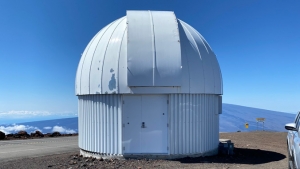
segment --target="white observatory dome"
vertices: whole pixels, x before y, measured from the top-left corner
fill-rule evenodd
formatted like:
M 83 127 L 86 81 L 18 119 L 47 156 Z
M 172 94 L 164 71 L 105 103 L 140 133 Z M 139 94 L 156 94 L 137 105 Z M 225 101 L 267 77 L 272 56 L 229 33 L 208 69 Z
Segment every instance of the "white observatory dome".
M 175 158 L 212 155 L 218 153 L 219 137 L 219 116 L 222 112 L 222 80 L 220 68 L 215 55 L 206 41 L 196 30 L 186 23 L 176 18 L 174 12 L 166 11 L 127 11 L 127 15 L 111 23 L 98 32 L 89 43 L 83 53 L 77 69 L 76 80 L 76 94 L 78 98 L 78 142 L 81 155 L 86 157 L 107 158 L 145 158 L 165 158 L 170 159 Z
M 127 15 L 111 23 L 98 32 L 89 43 L 83 53 L 77 69 L 76 80 L 76 95 L 103 94 L 123 94 L 172 93 L 222 94 L 222 80 L 220 68 L 218 62 L 214 53 L 202 35 L 192 27 L 186 23 L 176 18 L 174 12 L 162 11 L 139 11 L 139 15 L 135 15 L 136 11 L 127 11 Z

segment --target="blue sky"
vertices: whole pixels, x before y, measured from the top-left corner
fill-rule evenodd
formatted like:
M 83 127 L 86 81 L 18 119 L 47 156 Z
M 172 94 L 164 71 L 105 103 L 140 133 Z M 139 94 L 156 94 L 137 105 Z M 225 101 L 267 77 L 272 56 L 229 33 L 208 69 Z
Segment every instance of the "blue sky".
M 281 1 L 261 0 L 226 1 L 222 0 L 212 1 L 190 1 L 166 0 L 162 2 L 157 0 L 118 1 L 114 0 L 107 1 L 93 0 L 86 1 L 72 0 L 53 0 L 49 1 L 43 0 L 30 0 L 26 1 L 14 0 L 6 1 L 0 0 L 0 122 L 28 120 L 77 116 L 77 98 L 74 91 L 75 74 L 81 54 L 92 37 L 102 28 L 114 20 L 126 15 L 126 10 L 173 10 L 178 18 L 188 23 L 199 31 L 206 39 L 216 54 L 222 71 L 224 88 L 223 102 L 227 103 L 278 111 L 295 113 L 300 110 L 300 0 Z

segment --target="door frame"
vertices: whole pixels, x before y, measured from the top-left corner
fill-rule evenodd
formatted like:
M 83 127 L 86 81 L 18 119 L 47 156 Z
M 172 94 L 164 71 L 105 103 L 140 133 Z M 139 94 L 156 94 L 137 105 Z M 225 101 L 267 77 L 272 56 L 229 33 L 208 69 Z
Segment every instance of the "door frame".
M 125 153 L 124 148 L 125 148 L 123 144 L 124 138 L 124 110 L 123 112 L 124 106 L 123 108 L 124 100 L 124 96 L 153 96 L 157 95 L 159 96 L 163 95 L 167 97 L 167 109 L 166 113 L 167 123 L 166 135 L 167 141 L 166 139 L 167 145 L 167 149 L 166 153 L 153 153 L 149 155 L 171 155 L 170 154 L 170 140 L 169 142 L 170 134 L 170 125 L 169 121 L 170 105 L 169 100 L 170 102 L 170 95 L 168 94 L 125 94 L 121 96 L 121 104 L 122 120 L 122 154 L 125 155 L 148 155 L 147 153 Z

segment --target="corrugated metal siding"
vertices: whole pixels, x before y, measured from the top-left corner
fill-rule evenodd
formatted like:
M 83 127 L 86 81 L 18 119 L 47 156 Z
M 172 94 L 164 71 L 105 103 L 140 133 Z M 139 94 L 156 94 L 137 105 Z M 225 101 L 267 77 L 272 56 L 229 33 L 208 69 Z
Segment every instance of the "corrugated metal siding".
M 79 120 L 78 124 L 79 134 L 79 147 L 84 150 L 97 153 L 104 155 L 122 155 L 122 126 L 121 99 L 121 95 L 83 95 L 77 97 L 79 98 L 78 105 L 78 112 Z
M 196 154 L 200 154 L 209 152 L 217 149 L 219 140 L 219 102 L 220 100 L 218 95 L 200 94 L 171 94 L 169 97 L 170 102 L 169 113 L 169 135 L 170 155 Z

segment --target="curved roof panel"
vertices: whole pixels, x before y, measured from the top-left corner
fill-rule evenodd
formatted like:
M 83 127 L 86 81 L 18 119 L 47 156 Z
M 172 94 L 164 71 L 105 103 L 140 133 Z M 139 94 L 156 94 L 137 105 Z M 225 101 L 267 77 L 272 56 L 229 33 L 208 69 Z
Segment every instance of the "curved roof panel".
M 87 46 L 82 55 L 77 69 L 75 91 L 77 95 L 100 94 L 108 94 L 145 93 L 149 94 L 153 93 L 195 93 L 222 94 L 222 79 L 219 65 L 215 55 L 206 41 L 195 29 L 186 23 L 176 18 L 174 12 L 164 11 L 127 11 L 127 16 L 121 18 L 113 22 L 105 27 L 96 34 Z

